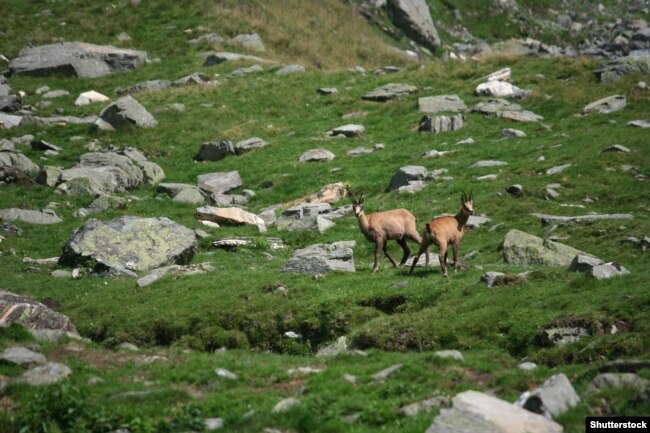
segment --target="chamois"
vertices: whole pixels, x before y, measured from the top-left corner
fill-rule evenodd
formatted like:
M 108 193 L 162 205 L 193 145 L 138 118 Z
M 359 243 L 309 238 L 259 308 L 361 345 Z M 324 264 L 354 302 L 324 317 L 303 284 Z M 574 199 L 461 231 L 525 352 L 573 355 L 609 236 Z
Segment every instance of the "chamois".
M 458 255 L 459 245 L 464 233 L 464 228 L 470 216 L 474 213 L 473 204 L 473 191 L 468 198 L 466 193 L 462 191 L 461 202 L 461 210 L 454 216 L 443 216 L 435 218 L 425 224 L 422 237 L 422 241 L 418 253 L 414 258 L 409 274 L 412 274 L 420 256 L 431 244 L 436 244 L 439 249 L 439 260 L 442 271 L 442 277 L 448 277 L 447 266 L 447 249 L 449 244 L 453 246 L 454 271 L 458 270 Z
M 358 219 L 360 229 L 369 241 L 375 243 L 376 247 L 374 257 L 373 274 L 377 272 L 380 253 L 382 250 L 394 267 L 402 266 L 409 258 L 411 251 L 407 243 L 408 238 L 420 244 L 422 240 L 417 230 L 416 224 L 417 220 L 410 212 L 405 209 L 398 209 L 382 212 L 377 212 L 366 215 L 364 212 L 364 197 L 365 193 L 361 193 L 358 201 L 348 187 L 348 192 L 352 200 L 354 214 Z M 399 264 L 392 258 L 387 249 L 386 244 L 388 240 L 395 240 L 402 248 L 404 252 L 403 258 Z M 427 249 L 426 254 L 426 261 L 429 262 L 429 252 Z

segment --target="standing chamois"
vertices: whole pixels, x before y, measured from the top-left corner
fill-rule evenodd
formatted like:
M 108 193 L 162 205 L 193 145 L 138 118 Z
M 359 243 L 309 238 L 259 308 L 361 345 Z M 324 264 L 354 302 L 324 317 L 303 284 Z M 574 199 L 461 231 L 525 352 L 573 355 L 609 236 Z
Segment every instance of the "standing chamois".
M 448 277 L 447 266 L 447 249 L 449 244 L 453 245 L 454 272 L 458 267 L 458 257 L 459 245 L 464 233 L 464 228 L 470 216 L 474 213 L 473 204 L 473 193 L 471 192 L 469 197 L 462 191 L 461 202 L 461 210 L 454 216 L 442 216 L 433 219 L 426 224 L 423 231 L 422 241 L 418 252 L 413 261 L 409 274 L 412 274 L 420 256 L 431 244 L 436 244 L 439 249 L 439 260 L 443 277 Z
M 364 212 L 364 193 L 357 199 L 348 187 L 348 192 L 352 200 L 354 214 L 358 219 L 360 229 L 368 240 L 376 244 L 372 273 L 377 272 L 379 257 L 382 250 L 394 267 L 398 267 L 397 263 L 388 252 L 386 244 L 388 240 L 395 240 L 402 247 L 404 254 L 399 266 L 402 266 L 409 258 L 411 251 L 407 243 L 408 238 L 420 244 L 422 240 L 417 231 L 416 224 L 417 220 L 410 212 L 405 209 L 398 209 L 382 212 L 377 212 L 366 215 Z M 426 262 L 429 263 L 429 252 L 427 248 L 426 253 Z

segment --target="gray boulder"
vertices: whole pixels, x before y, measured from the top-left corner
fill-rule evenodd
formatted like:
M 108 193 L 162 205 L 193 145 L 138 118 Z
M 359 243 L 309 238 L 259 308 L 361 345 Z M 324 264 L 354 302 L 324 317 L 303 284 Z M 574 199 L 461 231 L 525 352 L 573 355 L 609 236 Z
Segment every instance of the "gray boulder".
M 231 61 L 249 61 L 259 63 L 268 62 L 268 61 L 258 57 L 254 56 L 228 52 L 213 52 L 215 53 L 210 53 L 205 56 L 204 66 L 212 66 Z
M 259 149 L 267 146 L 269 144 L 264 140 L 257 137 L 251 137 L 251 138 L 237 142 L 234 146 L 234 152 L 238 155 L 248 152 L 252 150 Z
M 397 193 L 401 195 L 402 194 L 414 194 L 426 188 L 427 184 L 421 180 L 417 180 L 413 181 L 409 181 L 407 185 L 401 186 L 397 189 Z
M 201 72 L 196 72 L 189 75 L 183 77 L 173 82 L 171 86 L 178 87 L 182 87 L 196 85 L 215 85 L 219 83 L 216 81 L 212 81 L 209 75 Z
M 79 166 L 64 170 L 60 174 L 56 192 L 65 195 L 97 195 L 108 194 L 125 191 L 128 180 L 128 176 L 122 169 L 113 166 L 99 167 L 88 167 Z
M 388 0 L 387 5 L 394 23 L 399 27 L 412 39 L 422 45 L 431 50 L 437 50 L 442 44 L 432 20 L 428 5 L 425 0 Z
M 365 132 L 365 128 L 363 125 L 353 124 L 348 124 L 335 128 L 327 133 L 327 135 L 332 136 L 337 136 L 342 135 L 346 137 L 355 137 L 362 136 Z
M 196 235 L 193 231 L 166 218 L 143 218 L 132 216 L 124 216 L 106 222 L 93 219 L 88 220 L 83 226 L 76 230 L 72 237 L 63 248 L 60 264 L 71 266 L 77 266 L 88 261 L 93 262 L 97 271 L 106 270 L 130 274 L 134 271 L 145 271 L 171 264 L 188 264 L 192 260 L 197 244 Z
M 409 185 L 409 182 L 414 181 L 424 180 L 427 175 L 427 169 L 422 166 L 404 166 L 399 169 L 393 176 L 390 181 L 387 191 L 397 190 L 401 187 Z
M 543 224 L 570 224 L 584 222 L 589 222 L 601 220 L 631 220 L 635 217 L 631 214 L 594 214 L 571 216 L 562 216 L 537 213 L 533 213 L 532 215 L 540 219 Z
M 335 226 L 335 223 L 324 217 L 316 215 L 314 216 L 310 216 L 299 219 L 283 219 L 276 222 L 278 230 L 285 231 L 291 231 L 289 232 L 304 230 L 314 230 L 322 234 L 329 229 Z
M 593 268 L 604 263 L 604 261 L 598 258 L 591 256 L 583 254 L 579 254 L 574 257 L 569 267 L 569 271 L 574 272 L 590 272 L 592 268 Z
M 41 225 L 46 224 L 54 224 L 64 221 L 59 217 L 58 217 L 54 211 L 49 209 L 41 210 L 33 210 L 14 208 L 10 208 L 8 209 L 0 209 L 0 220 L 6 221 L 8 222 L 19 221 L 31 224 L 37 224 Z
M 7 112 L 17 112 L 23 108 L 22 103 L 21 97 L 17 95 L 0 95 L 0 111 Z M 2 89 L 1 84 L 0 86 L 0 92 Z
M 0 75 L 0 96 L 9 96 L 11 93 L 11 87 L 7 79 L 4 75 Z
M 423 412 L 429 412 L 435 409 L 445 408 L 451 405 L 450 398 L 443 396 L 436 396 L 414 403 L 401 407 L 399 411 L 401 415 L 408 417 L 415 416 Z
M 404 97 L 418 91 L 417 87 L 408 84 L 400 83 L 390 83 L 383 86 L 379 87 L 364 95 L 361 99 L 375 101 L 385 101 Z
M 502 111 L 497 113 L 498 117 L 518 122 L 536 122 L 544 119 L 543 117 L 535 113 L 525 110 L 520 111 Z
M 76 216 L 84 217 L 94 213 L 101 213 L 116 209 L 125 209 L 127 205 L 127 201 L 125 198 L 106 195 L 102 195 L 98 197 L 86 208 L 79 209 L 76 213 Z
M 608 262 L 610 263 L 605 263 L 595 266 L 590 270 L 590 274 L 595 278 L 599 280 L 604 279 L 608 279 L 617 276 L 629 274 L 629 271 L 621 265 L 615 262 Z
M 25 372 L 17 381 L 32 385 L 47 385 L 59 382 L 65 379 L 72 374 L 72 370 L 64 364 L 49 362 L 44 365 L 35 367 Z
M 249 50 L 259 52 L 265 52 L 265 47 L 261 38 L 256 32 L 251 34 L 239 34 L 232 38 L 231 41 L 232 43 L 240 45 Z
M 54 311 L 45 305 L 39 302 L 7 291 L 0 291 L 0 316 L 3 319 L 0 323 L 0 327 L 7 327 L 14 323 L 21 325 L 31 331 L 36 331 L 45 330 L 56 331 L 78 337 L 78 332 L 68 317 L 60 313 Z
M 355 272 L 352 247 L 354 246 L 354 242 L 343 242 L 329 244 L 316 244 L 295 251 L 290 259 L 282 266 L 281 271 L 285 272 L 313 274 L 321 274 L 332 271 Z
M 195 205 L 203 205 L 205 202 L 205 198 L 201 192 L 196 188 L 188 188 L 180 191 L 175 195 L 173 197 L 172 201 L 179 203 L 185 203 Z
M 165 174 L 162 168 L 157 164 L 150 161 L 137 162 L 143 173 L 143 179 L 146 184 L 152 185 L 156 185 L 165 179 Z
M 542 386 L 532 391 L 527 391 L 522 394 L 514 404 L 534 413 L 542 415 L 549 419 L 556 417 L 578 404 L 580 399 L 566 375 L 561 373 L 546 380 Z
M 471 432 L 494 433 L 563 433 L 562 426 L 541 416 L 523 409 L 511 403 L 477 391 L 466 391 L 456 395 L 453 399 L 451 408 L 441 410 L 439 415 L 426 433 L 467 433 Z
M 504 138 L 513 138 L 511 137 L 520 138 L 526 137 L 526 136 L 525 132 L 521 131 L 521 130 L 509 128 L 506 128 L 501 131 L 501 137 Z
M 222 159 L 229 155 L 235 155 L 235 150 L 233 144 L 230 140 L 223 140 L 219 141 L 203 143 L 200 148 L 198 153 L 195 158 L 196 160 L 201 161 L 217 161 Z
M 30 367 L 45 364 L 47 361 L 44 355 L 32 351 L 23 347 L 8 347 L 0 355 L 0 360 L 4 360 L 22 367 Z
M 0 169 L 7 168 L 12 168 L 33 177 L 37 176 L 40 170 L 38 166 L 22 153 L 14 151 L 0 151 Z
M 137 93 L 146 91 L 150 92 L 154 92 L 159 91 L 168 87 L 171 85 L 171 81 L 167 80 L 147 80 L 149 81 L 140 82 L 125 88 L 119 88 L 115 90 L 118 95 L 123 95 Z
M 195 185 L 179 183 L 160 183 L 157 187 L 157 191 L 169 195 L 170 197 L 174 197 L 182 191 L 188 189 L 193 189 L 199 191 L 199 188 Z
M 84 78 L 95 78 L 115 72 L 124 71 L 137 68 L 143 65 L 147 59 L 147 52 L 119 48 L 111 46 L 104 46 L 78 42 L 65 42 L 27 48 L 22 50 L 18 57 L 14 58 L 9 65 L 12 74 L 21 75 L 43 76 L 56 75 L 74 76 Z
M 514 229 L 508 232 L 505 237 L 503 247 L 504 259 L 506 263 L 515 264 L 534 264 L 550 266 L 560 266 L 568 268 L 576 255 L 585 253 L 566 245 L 543 239 L 521 231 Z
M 613 95 L 596 101 L 591 103 L 587 105 L 581 110 L 581 114 L 588 114 L 594 112 L 603 114 L 607 114 L 621 110 L 626 106 L 627 101 L 625 96 L 621 95 Z
M 303 73 L 305 72 L 305 68 L 303 66 L 295 64 L 290 64 L 292 65 L 285 65 L 276 71 L 276 75 L 282 76 L 287 75 L 289 75 L 297 73 Z
M 309 162 L 328 161 L 334 159 L 335 155 L 330 151 L 322 148 L 312 149 L 307 151 L 300 156 L 299 159 L 300 162 Z
M 423 132 L 439 133 L 460 130 L 463 126 L 463 116 L 460 114 L 452 116 L 424 116 L 420 121 L 418 130 Z
M 561 347 L 578 341 L 590 335 L 588 330 L 580 326 L 553 326 L 555 327 L 550 327 L 543 330 L 538 335 L 537 340 L 540 345 L 545 346 L 552 346 L 550 345 Z
M 158 122 L 154 118 L 139 102 L 129 95 L 119 99 L 102 110 L 99 116 L 103 121 L 109 124 L 115 129 L 119 129 L 126 126 L 137 126 L 147 128 L 156 126 Z
M 515 86 L 508 82 L 496 80 L 492 80 L 481 84 L 479 84 L 475 90 L 475 94 L 478 96 L 487 96 L 501 98 L 522 98 L 528 95 L 530 92 Z
M 640 392 L 644 392 L 650 390 L 650 381 L 634 373 L 601 373 L 592 380 L 588 386 L 586 392 L 589 396 L 606 390 L 616 389 L 631 388 L 638 390 Z
M 104 167 L 118 167 L 127 175 L 123 180 L 125 189 L 133 189 L 140 185 L 144 179 L 143 173 L 140 167 L 130 158 L 115 152 L 92 152 L 81 155 L 79 165 L 83 167 L 95 168 Z
M 594 72 L 599 81 L 603 83 L 610 83 L 615 82 L 630 74 L 650 75 L 650 57 L 646 56 L 641 56 L 635 57 L 629 56 L 631 57 L 626 57 L 614 59 L 599 67 Z
M 329 203 L 301 203 L 291 207 L 282 212 L 281 217 L 283 219 L 292 219 L 296 220 L 311 216 L 315 216 L 319 214 L 331 212 L 332 208 Z
M 472 108 L 472 111 L 477 112 L 488 115 L 491 114 L 497 114 L 501 112 L 508 111 L 521 111 L 523 108 L 518 104 L 510 102 L 504 99 L 491 99 L 485 102 L 480 102 Z
M 20 126 L 23 122 L 23 116 L 12 115 L 0 112 L 0 129 L 11 129 Z
M 463 101 L 456 95 L 441 95 L 439 96 L 434 96 L 418 98 L 418 110 L 424 112 L 428 113 L 451 112 L 465 111 L 467 107 Z
M 265 70 L 258 64 L 256 64 L 249 67 L 239 68 L 236 69 L 230 74 L 237 77 L 248 75 L 254 73 L 262 72 Z
M 482 160 L 476 162 L 469 167 L 474 168 L 487 168 L 504 166 L 508 165 L 508 163 L 504 161 L 492 160 Z
M 198 183 L 198 187 L 202 190 L 210 194 L 223 194 L 233 189 L 240 187 L 243 183 L 238 171 L 231 171 L 229 172 L 219 172 L 203 174 L 197 177 Z

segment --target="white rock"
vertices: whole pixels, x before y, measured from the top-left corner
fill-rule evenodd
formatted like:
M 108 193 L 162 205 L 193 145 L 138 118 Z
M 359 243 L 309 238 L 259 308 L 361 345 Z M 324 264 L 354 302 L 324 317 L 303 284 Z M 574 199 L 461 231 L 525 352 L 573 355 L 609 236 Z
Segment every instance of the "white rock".
M 105 102 L 111 99 L 104 95 L 93 90 L 85 92 L 81 93 L 75 101 L 75 106 L 83 106 L 88 105 L 92 103 L 99 102 Z

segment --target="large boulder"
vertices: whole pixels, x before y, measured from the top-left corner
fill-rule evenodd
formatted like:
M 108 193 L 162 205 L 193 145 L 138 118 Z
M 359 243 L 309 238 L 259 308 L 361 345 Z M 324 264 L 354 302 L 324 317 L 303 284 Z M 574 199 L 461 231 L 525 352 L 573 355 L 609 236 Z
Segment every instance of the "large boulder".
M 62 219 L 56 215 L 54 211 L 49 209 L 43 210 L 33 210 L 14 208 L 10 208 L 8 209 L 0 209 L 0 220 L 11 222 L 15 221 L 19 221 L 31 224 L 37 224 L 41 225 L 46 224 L 53 224 L 62 222 Z
M 197 177 L 198 183 L 198 187 L 202 190 L 210 194 L 223 194 L 233 189 L 240 187 L 243 183 L 238 171 L 231 171 L 229 172 L 219 172 L 203 174 Z
M 129 189 L 137 187 L 143 182 L 144 178 L 141 168 L 130 158 L 124 155 L 119 154 L 115 152 L 92 152 L 81 155 L 79 166 L 90 167 L 100 167 L 111 166 L 120 168 L 126 175 L 124 188 Z
M 192 260 L 197 244 L 195 232 L 166 218 L 144 218 L 132 216 L 123 216 L 106 222 L 93 219 L 88 220 L 83 226 L 76 230 L 72 237 L 64 247 L 59 263 L 65 265 L 76 266 L 90 261 L 98 271 L 107 269 L 114 272 L 130 274 L 134 271 L 145 271 L 171 264 L 188 264 Z
M 551 377 L 541 386 L 532 391 L 527 391 L 522 394 L 514 404 L 534 413 L 540 414 L 550 419 L 558 416 L 579 403 L 580 399 L 566 375 L 561 373 Z
M 451 408 L 441 410 L 439 415 L 426 433 L 467 433 L 471 432 L 494 433 L 562 433 L 564 427 L 542 416 L 523 409 L 511 403 L 477 391 L 466 391 L 456 395 L 453 399 Z
M 37 176 L 40 170 L 38 165 L 37 165 L 22 153 L 13 151 L 0 151 L 0 169 L 8 168 L 12 168 L 16 170 L 27 174 L 33 177 Z
M 99 116 L 101 120 L 109 124 L 115 129 L 133 125 L 146 128 L 157 126 L 157 121 L 139 102 L 129 95 L 126 95 L 102 110 Z
M 7 327 L 15 323 L 21 325 L 27 329 L 34 332 L 44 331 L 55 331 L 74 336 L 78 336 L 78 332 L 68 317 L 60 313 L 54 311 L 45 305 L 34 300 L 6 291 L 0 291 L 0 327 Z
M 521 231 L 514 229 L 509 231 L 506 235 L 503 246 L 504 258 L 507 263 L 528 265 L 533 264 L 551 266 L 559 266 L 568 268 L 576 255 L 585 253 L 572 247 L 559 243 L 543 239 Z
M 453 112 L 464 111 L 468 108 L 458 95 L 440 95 L 436 96 L 422 97 L 418 99 L 418 110 L 426 113 Z
M 460 113 L 452 116 L 432 116 L 426 115 L 421 118 L 418 131 L 424 132 L 439 133 L 453 131 L 463 128 L 463 117 Z
M 388 0 L 387 4 L 393 20 L 395 24 L 399 27 L 412 39 L 424 46 L 432 50 L 436 50 L 441 46 L 441 42 L 431 16 L 429 8 L 425 0 Z
M 427 169 L 423 166 L 404 166 L 399 169 L 393 176 L 390 181 L 387 191 L 391 191 L 399 189 L 400 187 L 409 185 L 409 182 L 414 181 L 422 180 L 426 178 L 427 174 Z
M 332 271 L 355 272 L 352 247 L 354 246 L 354 242 L 349 242 L 343 241 L 330 244 L 316 244 L 294 251 L 292 256 L 281 268 L 281 272 L 304 273 L 313 275 L 320 274 Z
M 650 56 L 638 56 L 636 57 L 626 57 L 614 59 L 596 69 L 594 72 L 597 78 L 603 83 L 610 83 L 615 82 L 626 76 L 631 74 L 650 75 Z
M 146 52 L 119 48 L 111 46 L 104 46 L 78 42 L 65 42 L 26 48 L 21 51 L 20 55 L 12 60 L 9 65 L 12 74 L 39 76 L 60 75 L 93 78 L 103 76 L 115 72 L 138 68 L 145 63 L 147 56 Z

